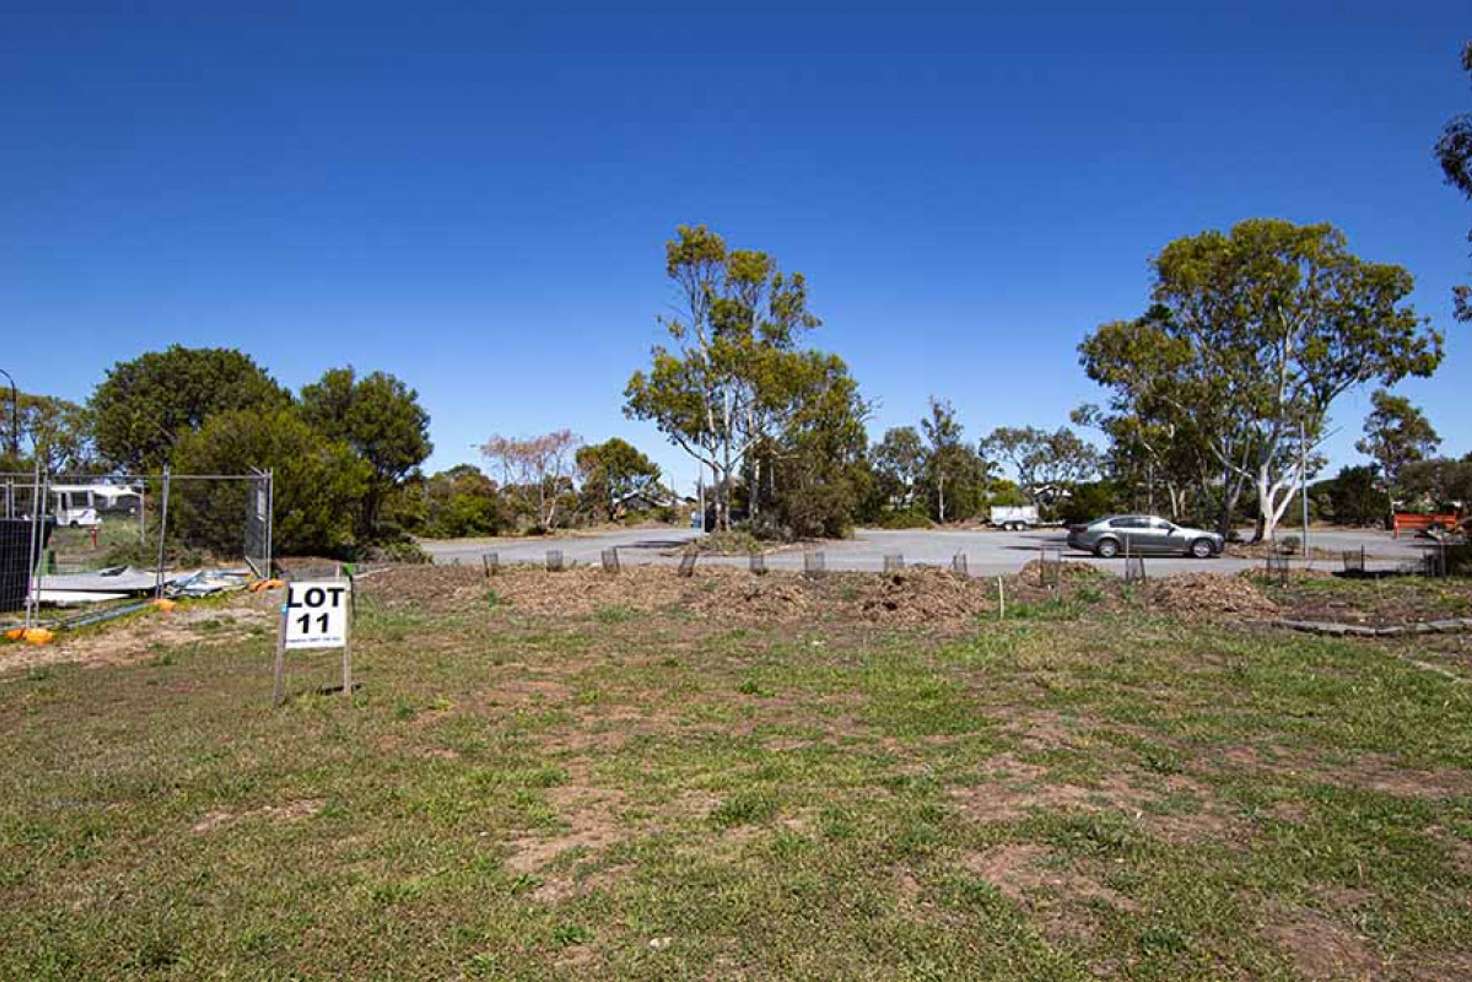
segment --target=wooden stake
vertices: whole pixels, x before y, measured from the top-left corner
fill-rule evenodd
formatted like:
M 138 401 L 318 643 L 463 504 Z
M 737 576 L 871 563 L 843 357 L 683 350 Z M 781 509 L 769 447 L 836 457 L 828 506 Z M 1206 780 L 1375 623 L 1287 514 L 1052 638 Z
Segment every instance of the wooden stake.
M 280 614 L 274 664 L 273 706 L 279 707 L 284 701 L 285 695 L 284 675 L 285 663 L 285 643 L 287 623 L 286 599 L 284 595 L 280 607 Z

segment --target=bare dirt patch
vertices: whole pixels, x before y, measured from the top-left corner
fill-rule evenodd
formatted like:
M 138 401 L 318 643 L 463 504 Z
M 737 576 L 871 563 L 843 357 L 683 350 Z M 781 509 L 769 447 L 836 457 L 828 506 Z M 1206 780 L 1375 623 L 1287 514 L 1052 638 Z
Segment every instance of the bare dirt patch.
M 279 590 L 273 599 L 265 595 L 235 594 L 225 601 L 183 602 L 173 610 L 146 609 L 109 624 L 74 632 L 60 631 L 53 643 L 41 646 L 16 643 L 0 644 L 0 670 L 29 669 L 53 664 L 80 663 L 94 667 L 131 664 L 155 656 L 169 648 L 192 644 L 213 646 L 239 641 L 250 629 L 275 625 L 269 609 L 280 601 Z
M 620 841 L 626 833 L 618 817 L 624 803 L 624 795 L 622 791 L 578 785 L 563 785 L 549 790 L 548 795 L 568 829 L 549 836 L 526 836 L 511 840 L 507 844 L 513 851 L 506 861 L 507 868 L 517 873 L 532 873 L 551 863 L 564 853 L 574 849 L 596 851 Z
M 1002 893 L 1017 902 L 1027 902 L 1032 894 L 1039 890 L 1048 890 L 1070 900 L 1100 900 L 1118 909 L 1130 911 L 1138 908 L 1134 901 L 1103 885 L 1075 868 L 1059 866 L 1050 850 L 1036 844 L 1022 843 L 1008 843 L 977 853 L 969 853 L 962 857 L 961 865 L 969 871 L 994 885 Z
M 205 834 L 242 821 L 262 819 L 278 822 L 292 822 L 307 818 L 320 812 L 326 803 L 321 799 L 298 799 L 279 805 L 269 805 L 239 813 L 220 810 L 209 812 L 190 828 L 195 834 Z
M 1378 580 L 1341 579 L 1322 572 L 1318 582 L 1303 576 L 1290 578 L 1286 585 L 1268 585 L 1267 591 L 1281 608 L 1283 616 L 1298 620 L 1326 622 L 1372 627 L 1387 627 L 1472 616 L 1472 582 L 1462 579 L 1429 580 L 1421 577 L 1396 577 Z M 1418 637 L 1417 644 L 1429 639 Z
M 1298 972 L 1310 979 L 1361 979 L 1379 977 L 1384 967 L 1383 962 L 1365 940 L 1323 913 L 1308 909 L 1270 912 L 1271 921 L 1263 927 L 1263 933 L 1289 956 Z
M 1223 748 L 1217 757 L 1235 769 L 1261 772 L 1272 775 L 1350 787 L 1408 798 L 1441 798 L 1472 793 L 1472 773 L 1455 769 L 1426 770 L 1406 766 L 1387 754 L 1362 753 L 1351 763 L 1329 764 L 1286 749 L 1275 750 L 1269 758 L 1251 745 Z

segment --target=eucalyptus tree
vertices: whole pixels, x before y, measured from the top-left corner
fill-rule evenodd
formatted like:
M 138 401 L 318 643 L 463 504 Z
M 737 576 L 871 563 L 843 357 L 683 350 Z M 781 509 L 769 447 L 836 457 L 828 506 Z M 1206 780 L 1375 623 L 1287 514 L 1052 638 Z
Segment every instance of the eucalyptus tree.
M 1442 337 L 1405 302 L 1413 287 L 1412 276 L 1400 266 L 1366 261 L 1349 252 L 1344 234 L 1327 224 L 1300 226 L 1278 219 L 1249 219 L 1225 233 L 1213 230 L 1173 241 L 1154 259 L 1153 317 L 1139 324 L 1129 346 L 1102 343 L 1119 322 L 1105 325 L 1084 341 L 1080 351 L 1089 377 L 1118 392 L 1142 386 L 1148 402 L 1165 406 L 1179 420 L 1190 420 L 1220 470 L 1222 487 L 1220 528 L 1227 531 L 1234 506 L 1245 486 L 1255 487 L 1259 511 L 1255 539 L 1272 536 L 1298 483 L 1314 468 L 1332 401 L 1352 387 L 1374 381 L 1390 386 L 1407 376 L 1429 376 L 1442 361 Z
M 654 346 L 650 368 L 634 372 L 625 389 L 625 412 L 630 418 L 652 421 L 671 441 L 712 472 L 717 528 L 730 528 L 733 479 L 750 463 L 749 485 L 762 486 L 761 455 L 748 460 L 748 452 L 763 442 L 776 439 L 802 409 L 804 366 L 798 340 L 821 322 L 808 308 L 806 279 L 800 274 L 784 274 L 768 253 L 728 248 L 722 236 L 702 226 L 681 226 L 666 247 L 666 273 L 676 288 L 675 312 L 658 320 L 672 343 Z

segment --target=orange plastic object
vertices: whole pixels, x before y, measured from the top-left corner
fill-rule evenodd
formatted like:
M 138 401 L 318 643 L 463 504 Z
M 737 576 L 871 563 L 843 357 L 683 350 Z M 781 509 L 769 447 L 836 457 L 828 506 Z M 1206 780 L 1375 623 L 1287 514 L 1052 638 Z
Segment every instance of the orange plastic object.
M 152 606 L 163 612 L 168 612 L 174 610 L 177 606 L 177 602 L 169 599 L 160 598 L 151 601 Z

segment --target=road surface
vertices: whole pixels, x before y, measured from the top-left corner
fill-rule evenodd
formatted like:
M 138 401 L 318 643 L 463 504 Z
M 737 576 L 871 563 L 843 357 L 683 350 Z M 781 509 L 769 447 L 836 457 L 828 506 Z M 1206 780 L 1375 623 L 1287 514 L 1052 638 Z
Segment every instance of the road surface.
M 896 530 L 858 529 L 852 539 L 768 552 L 765 560 L 769 569 L 802 570 L 804 549 L 821 551 L 828 570 L 881 571 L 887 554 L 900 554 L 906 564 L 949 565 L 957 552 L 966 554 L 969 571 L 975 576 L 1012 573 L 1047 547 L 1061 548 L 1065 559 L 1123 573 L 1122 559 L 1105 560 L 1067 549 L 1065 532 L 1059 528 L 1010 533 L 998 530 Z M 483 554 L 495 552 L 500 563 L 544 563 L 548 549 L 561 549 L 565 563 L 598 564 L 603 549 L 617 547 L 622 565 L 677 564 L 680 549 L 701 533 L 691 529 L 658 527 L 552 537 L 425 540 L 420 543 L 438 564 L 481 564 Z M 1416 560 L 1431 546 L 1429 540 L 1406 537 L 1397 540 L 1380 530 L 1314 529 L 1310 534 L 1311 547 L 1336 551 L 1365 549 L 1368 568 L 1392 568 Z M 1148 575 L 1157 576 L 1196 571 L 1231 572 L 1263 565 L 1263 560 L 1225 557 L 1202 560 L 1185 557 L 1151 557 L 1146 560 Z M 701 564 L 745 565 L 749 560 L 743 556 L 702 556 Z M 1342 568 L 1338 560 L 1317 559 L 1314 566 L 1330 569 Z

